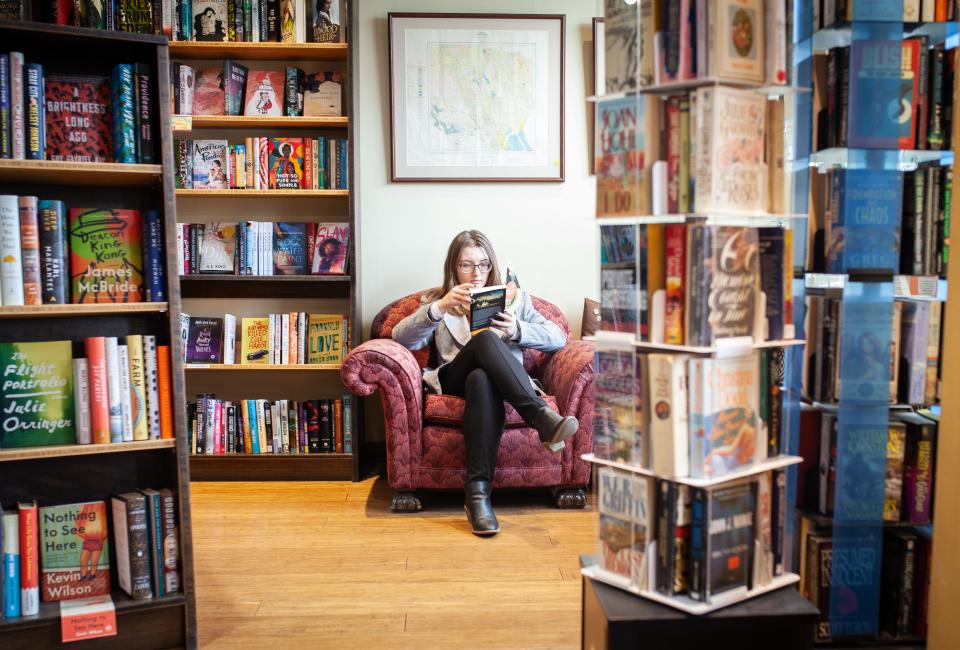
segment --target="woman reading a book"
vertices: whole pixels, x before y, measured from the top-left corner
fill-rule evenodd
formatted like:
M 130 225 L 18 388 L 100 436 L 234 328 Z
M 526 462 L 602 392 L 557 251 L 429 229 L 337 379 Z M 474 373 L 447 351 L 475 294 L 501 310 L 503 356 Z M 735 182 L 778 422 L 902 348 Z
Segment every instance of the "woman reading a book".
M 522 349 L 527 348 L 550 352 L 561 349 L 566 343 L 563 331 L 536 310 L 528 294 L 524 294 L 514 313 L 504 310 L 495 315 L 490 328 L 471 336 L 469 320 L 472 290 L 502 284 L 495 253 L 488 238 L 475 229 L 458 233 L 449 246 L 444 267 L 443 285 L 423 295 L 421 308 L 393 327 L 392 338 L 412 351 L 434 344 L 440 364 L 437 369 L 424 369 L 423 381 L 432 392 L 464 397 L 463 425 L 466 453 L 465 509 L 474 534 L 494 535 L 500 530 L 490 499 L 497 454 L 505 422 L 504 401 L 510 403 L 527 423 L 538 431 L 541 442 L 553 452 L 564 447 L 563 440 L 577 431 L 579 425 L 575 417 L 564 417 L 552 410 L 538 393 L 538 388 L 522 366 Z

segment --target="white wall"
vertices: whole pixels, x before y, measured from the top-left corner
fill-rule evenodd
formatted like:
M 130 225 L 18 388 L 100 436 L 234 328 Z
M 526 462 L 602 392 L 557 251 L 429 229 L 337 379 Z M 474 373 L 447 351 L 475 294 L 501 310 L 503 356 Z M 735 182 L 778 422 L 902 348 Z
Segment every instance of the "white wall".
M 361 307 L 365 333 L 377 312 L 392 300 L 415 291 L 438 285 L 442 279 L 442 263 L 452 236 L 465 229 L 480 229 L 493 241 L 501 265 L 512 260 L 522 286 L 562 308 L 578 336 L 584 297 L 597 298 L 598 260 L 594 226 L 595 180 L 588 173 L 588 117 L 590 110 L 584 100 L 588 81 L 592 84 L 592 60 L 584 43 L 591 38 L 591 22 L 597 8 L 593 0 L 362 0 L 355 3 L 357 40 L 354 77 L 358 92 L 355 112 L 359 120 L 354 129 L 358 193 L 356 207 L 360 225 Z M 419 12 L 540 13 L 566 14 L 565 89 L 565 183 L 391 183 L 388 40 L 387 13 L 392 11 Z

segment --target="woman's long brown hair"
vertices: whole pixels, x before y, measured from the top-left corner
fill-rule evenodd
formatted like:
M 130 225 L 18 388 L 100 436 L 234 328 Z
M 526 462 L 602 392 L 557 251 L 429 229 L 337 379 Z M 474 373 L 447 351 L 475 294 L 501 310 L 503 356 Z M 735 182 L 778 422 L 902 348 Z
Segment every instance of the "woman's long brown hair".
M 486 286 L 502 284 L 499 267 L 494 249 L 488 238 L 478 230 L 468 230 L 458 233 L 450 243 L 444 264 L 444 274 L 442 286 L 433 289 L 427 293 L 428 300 L 437 300 L 441 298 L 454 287 L 458 285 L 457 276 L 457 266 L 462 249 L 469 246 L 478 247 L 484 250 L 491 264 L 491 270 L 488 276 Z

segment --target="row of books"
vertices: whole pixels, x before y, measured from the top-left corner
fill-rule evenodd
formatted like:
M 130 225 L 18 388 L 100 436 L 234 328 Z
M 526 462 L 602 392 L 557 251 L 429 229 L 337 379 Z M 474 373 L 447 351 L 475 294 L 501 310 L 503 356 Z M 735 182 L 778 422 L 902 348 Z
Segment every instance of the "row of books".
M 164 302 L 167 294 L 161 216 L 154 210 L 141 211 L 129 209 L 68 208 L 64 202 L 28 196 L 0 195 L 0 304 L 7 306 L 51 304 L 68 304 Z
M 678 0 L 671 2 L 604 0 L 605 93 L 630 92 L 646 86 L 672 83 L 699 78 L 709 78 L 738 82 L 785 84 L 790 67 L 787 31 L 787 3 L 783 0 Z
M 14 511 L 3 511 L 0 539 L 4 579 L 0 581 L 1 618 L 10 619 L 38 615 L 41 602 L 57 602 L 111 594 L 111 574 L 115 569 L 116 585 L 134 600 L 159 598 L 179 592 L 181 587 L 176 495 L 169 489 L 143 489 L 111 496 L 110 509 L 104 500 L 38 507 L 36 501 L 20 502 Z M 117 565 L 110 565 L 113 557 Z
M 199 395 L 196 402 L 188 405 L 190 424 L 192 453 L 210 455 L 239 454 L 288 454 L 353 453 L 353 395 L 345 394 L 340 399 L 286 400 L 247 399 L 236 401 L 217 400 L 212 394 Z
M 943 303 L 935 301 L 897 301 L 893 303 L 893 317 L 890 326 L 890 350 L 874 348 L 882 338 L 859 342 L 843 335 L 843 327 L 847 324 L 841 299 L 811 295 L 808 300 L 807 353 L 808 393 L 816 402 L 833 403 L 840 401 L 843 380 L 848 379 L 863 384 L 859 379 L 880 377 L 885 365 L 889 368 L 889 389 L 878 394 L 887 394 L 890 403 L 917 405 L 930 405 L 938 402 L 940 393 L 940 355 Z
M 863 10 L 878 9 L 870 0 L 841 0 L 837 2 L 829 0 L 813 0 L 812 5 L 814 30 L 830 27 L 837 24 L 850 22 L 856 20 L 863 21 Z M 956 0 L 902 0 L 902 22 L 906 23 L 929 22 L 943 22 L 956 19 L 957 13 Z M 895 9 L 896 5 L 891 5 L 889 9 Z
M 284 138 L 250 137 L 241 144 L 229 144 L 227 140 L 179 140 L 175 142 L 176 165 L 176 183 L 178 188 L 214 190 L 227 189 L 293 189 L 349 189 L 348 140 L 331 138 Z
M 148 66 L 140 63 L 115 65 L 111 77 L 91 75 L 45 75 L 42 64 L 25 62 L 22 52 L 0 53 L 0 158 L 89 162 L 152 163 L 158 161 L 154 140 L 154 81 Z
M 595 169 L 597 180 L 597 217 L 690 213 L 780 213 L 784 212 L 783 135 L 783 100 L 770 100 L 758 92 L 721 86 L 709 86 L 663 99 L 654 95 L 635 95 L 598 101 L 596 106 Z
M 786 510 L 786 475 L 784 471 L 773 471 L 711 489 L 698 488 L 602 466 L 598 470 L 599 506 L 599 551 L 601 569 L 621 579 L 627 578 L 635 589 L 660 593 L 669 597 L 682 596 L 709 603 L 712 597 L 734 591 L 744 591 L 766 585 L 784 572 L 784 529 Z
M 171 90 L 172 111 L 174 115 L 251 116 L 341 116 L 342 78 L 338 71 L 327 71 L 308 74 L 298 67 L 287 67 L 285 71 L 265 70 L 250 70 L 236 61 L 228 59 L 218 66 L 197 69 L 185 64 L 171 63 Z
M 131 335 L 124 337 L 91 337 L 79 342 L 63 341 L 0 343 L 0 356 L 4 363 L 3 385 L 0 391 L 0 406 L 5 414 L 4 431 L 0 436 L 0 447 L 25 447 L 76 444 L 101 444 L 174 438 L 171 398 L 170 351 L 169 345 L 158 345 L 154 335 Z
M 792 238 L 790 229 L 717 226 L 691 223 L 601 226 L 601 330 L 634 333 L 638 340 L 710 347 L 718 338 L 747 336 L 758 340 L 794 339 L 792 296 Z
M 596 353 L 595 443 L 593 452 L 599 457 L 647 468 L 664 477 L 720 478 L 781 453 L 782 399 L 782 350 L 767 349 L 726 357 L 708 357 L 617 349 L 598 342 Z
M 346 34 L 341 28 L 344 11 L 343 0 L 246 0 L 234 3 L 222 0 L 167 0 L 150 0 L 157 5 L 162 5 L 163 16 L 172 14 L 169 24 L 164 17 L 163 32 L 171 34 L 171 39 L 181 41 L 260 42 L 343 42 Z M 168 9 L 168 3 L 175 6 Z
M 816 72 L 826 77 L 818 86 L 826 95 L 818 114 L 817 149 L 834 147 L 944 150 L 950 148 L 955 57 L 942 47 L 930 48 L 927 35 L 899 40 L 854 40 L 850 46 L 829 49 L 825 59 L 817 57 Z M 893 92 L 903 104 L 902 113 L 892 117 L 884 112 L 882 104 Z
M 291 312 L 260 317 L 242 317 L 240 324 L 240 364 L 254 364 L 293 365 L 300 364 L 342 364 L 351 346 L 350 321 L 348 314 L 309 314 L 305 312 Z M 230 313 L 221 317 L 194 317 L 181 313 L 181 331 L 187 363 L 232 365 L 236 363 L 236 317 Z
M 178 246 L 181 274 L 290 275 L 340 275 L 348 273 L 350 227 L 349 223 L 299 223 L 242 221 L 238 223 L 178 224 Z
M 879 637 L 883 639 L 900 638 L 913 640 L 926 637 L 931 573 L 932 542 L 930 530 L 923 528 L 888 528 L 883 531 L 881 556 L 876 558 L 873 539 L 866 537 L 856 539 L 849 534 L 835 538 L 832 519 L 815 514 L 803 514 L 800 519 L 799 531 L 800 547 L 799 556 L 800 592 L 821 611 L 816 627 L 816 640 L 824 642 L 851 636 L 832 627 L 831 606 L 832 596 L 843 593 L 842 587 L 834 584 L 836 573 L 832 570 L 835 545 L 848 550 L 860 543 L 871 552 L 847 552 L 845 569 L 860 575 L 880 575 L 880 600 L 877 608 Z M 865 606 L 854 599 L 845 610 L 847 616 L 862 617 Z

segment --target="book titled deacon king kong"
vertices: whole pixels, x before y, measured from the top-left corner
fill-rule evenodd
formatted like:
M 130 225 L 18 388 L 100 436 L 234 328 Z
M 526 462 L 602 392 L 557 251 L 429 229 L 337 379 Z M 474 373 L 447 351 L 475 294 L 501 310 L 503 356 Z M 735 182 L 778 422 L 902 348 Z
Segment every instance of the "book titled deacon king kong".
M 73 304 L 106 303 L 130 303 L 143 301 L 143 282 L 141 240 L 141 221 L 139 210 L 73 208 L 69 210 L 72 299 Z
M 0 401 L 0 447 L 24 447 L 72 444 L 76 442 L 75 418 L 75 404 L 73 383 L 72 347 L 70 341 L 46 342 L 0 342 L 0 368 L 2 372 Z
M 44 92 L 46 107 L 46 159 L 51 160 L 82 162 L 109 162 L 113 160 L 112 126 L 111 115 L 111 78 L 104 76 L 49 75 L 45 77 Z
M 41 576 L 41 599 L 46 602 L 85 598 L 110 593 L 110 561 L 106 504 L 102 501 L 89 502 L 39 508 Z

